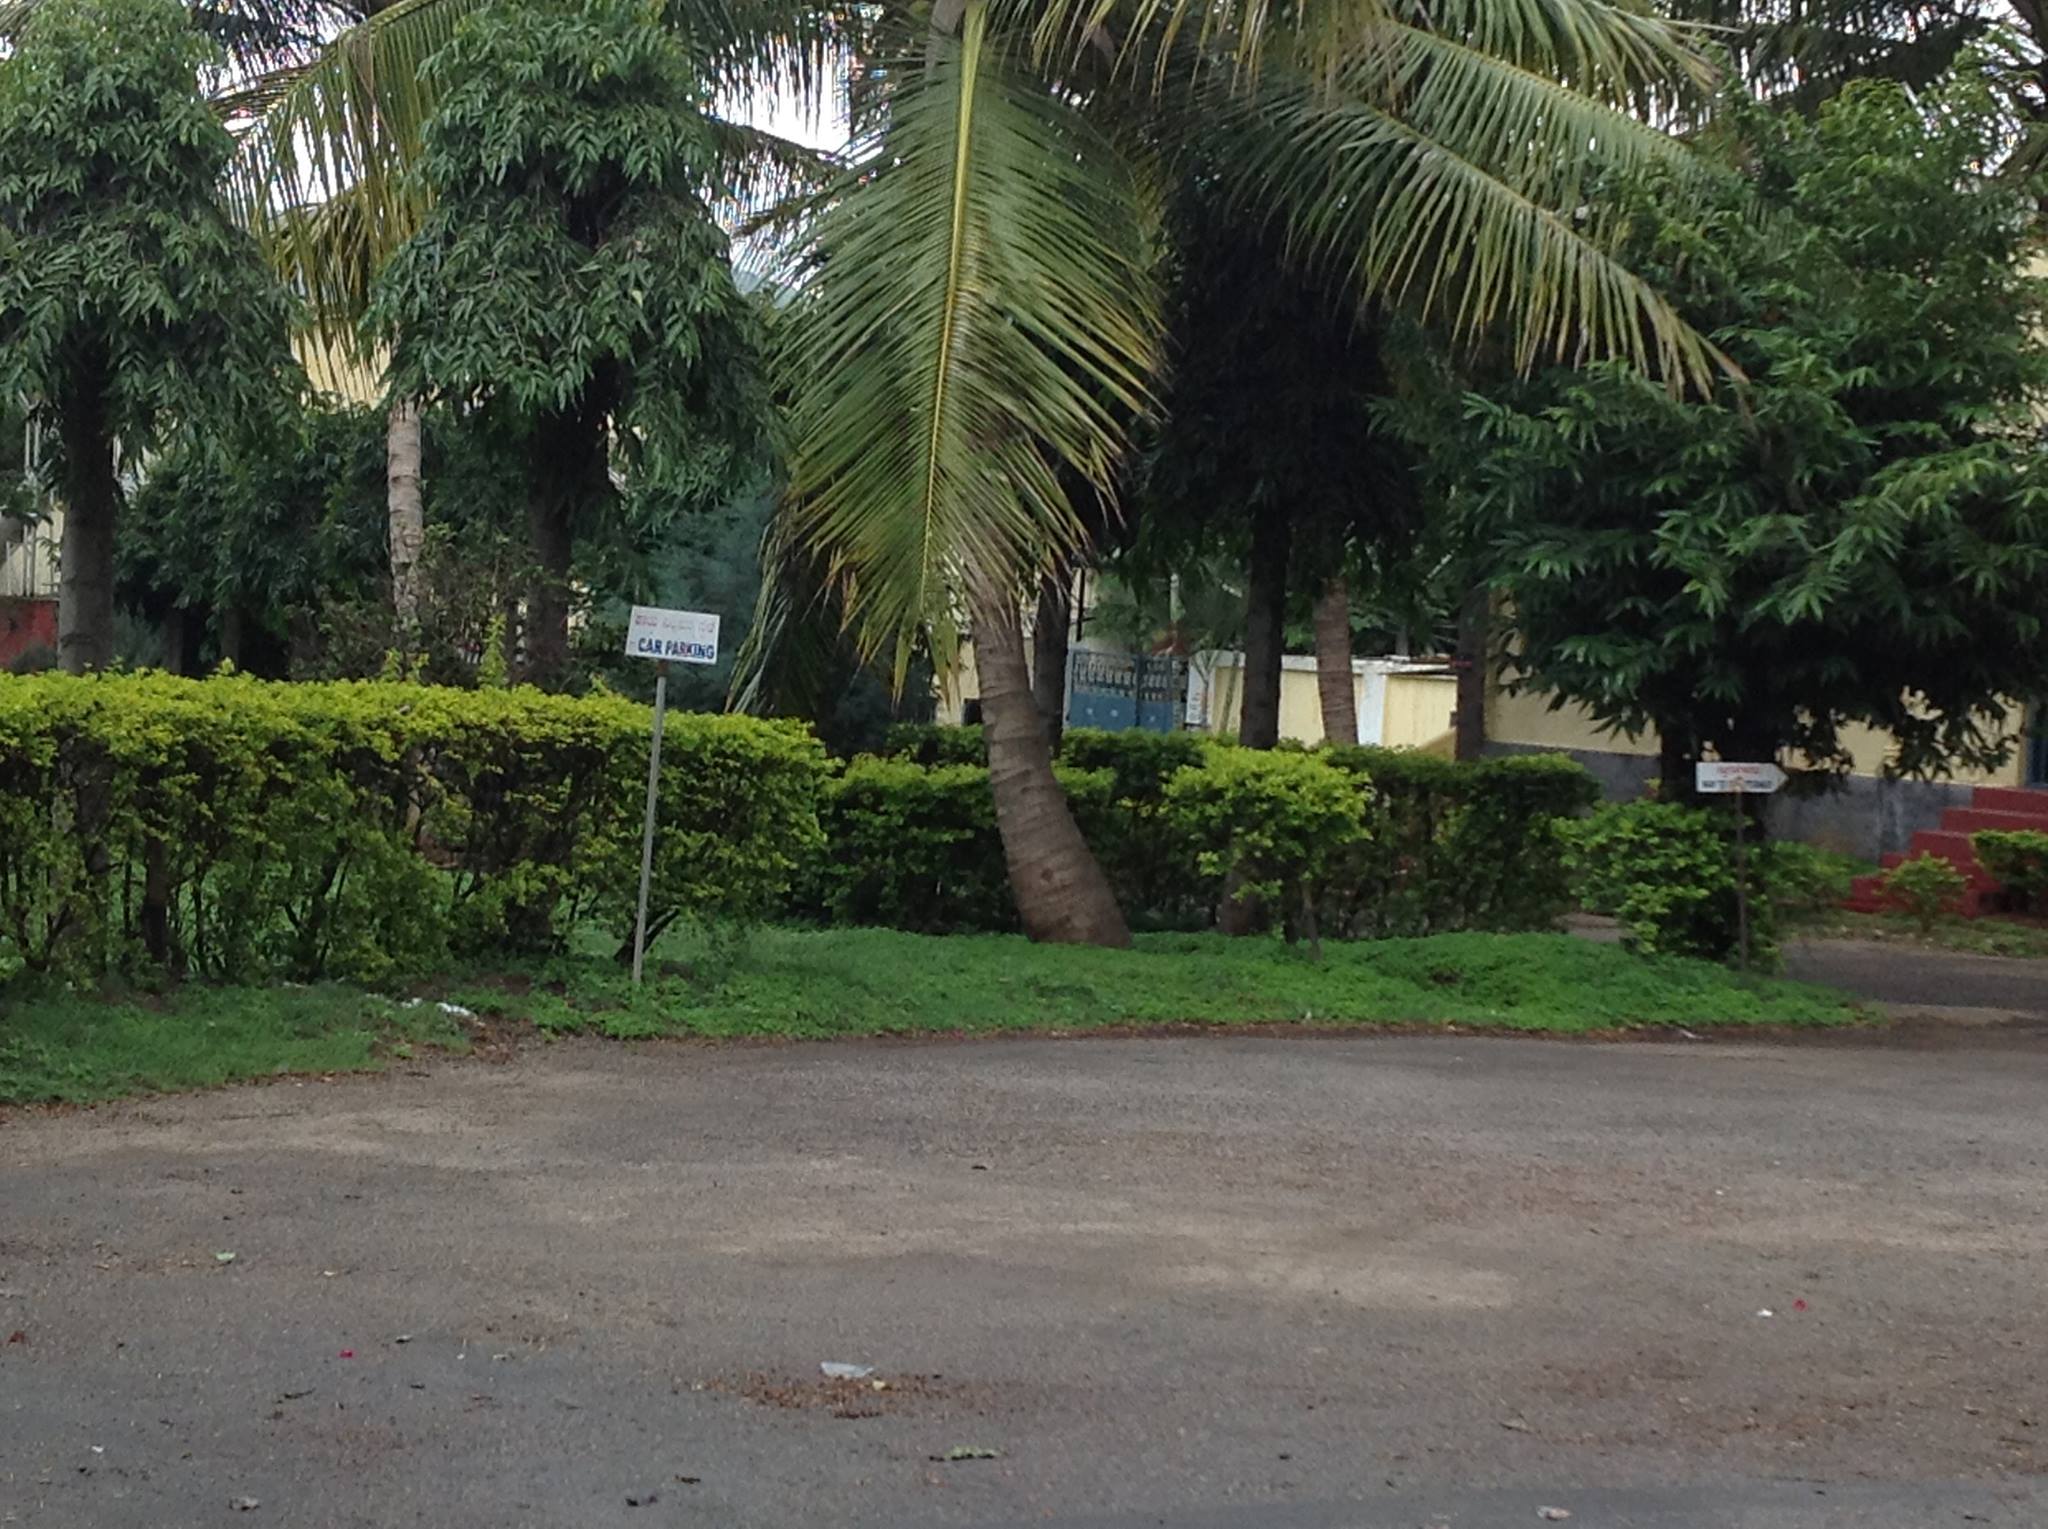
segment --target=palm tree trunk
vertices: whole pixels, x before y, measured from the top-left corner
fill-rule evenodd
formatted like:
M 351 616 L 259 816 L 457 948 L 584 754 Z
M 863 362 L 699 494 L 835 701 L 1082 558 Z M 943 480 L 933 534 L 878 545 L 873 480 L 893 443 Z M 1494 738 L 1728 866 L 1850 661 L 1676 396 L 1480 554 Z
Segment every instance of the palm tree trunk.
M 1248 571 L 1247 622 L 1239 740 L 1247 748 L 1273 748 L 1278 742 L 1287 575 L 1291 546 L 1292 523 L 1285 511 L 1269 508 L 1254 513 Z
M 1469 591 L 1458 615 L 1454 755 L 1460 761 L 1478 760 L 1484 755 L 1486 738 L 1485 709 L 1490 676 L 1489 653 L 1490 596 L 1483 586 Z
M 1319 701 L 1325 741 L 1350 746 L 1360 741 L 1352 664 L 1351 620 L 1347 582 L 1341 573 L 1329 577 L 1315 602 L 1314 627 Z
M 102 368 L 87 363 L 62 409 L 60 431 L 64 452 L 65 518 L 61 544 L 58 622 L 58 660 L 64 672 L 79 674 L 106 667 L 113 659 L 114 593 L 114 541 L 119 499 L 112 434 L 108 418 Z
M 1019 608 L 1008 592 L 982 588 L 972 592 L 971 611 L 995 814 L 1022 929 L 1034 941 L 1124 947 L 1131 943 L 1128 926 L 1105 876 L 1079 830 L 1052 769 L 1052 756 L 1031 689 Z
M 415 400 L 404 400 L 392 405 L 387 417 L 387 511 L 393 606 L 401 635 L 408 641 L 417 637 L 420 617 L 419 565 L 424 541 L 423 497 L 421 479 L 422 451 L 421 407 Z
M 1037 710 L 1046 734 L 1049 751 L 1057 757 L 1063 733 L 1071 615 L 1071 595 L 1067 573 L 1057 570 L 1043 576 L 1037 600 L 1032 641 L 1032 689 Z

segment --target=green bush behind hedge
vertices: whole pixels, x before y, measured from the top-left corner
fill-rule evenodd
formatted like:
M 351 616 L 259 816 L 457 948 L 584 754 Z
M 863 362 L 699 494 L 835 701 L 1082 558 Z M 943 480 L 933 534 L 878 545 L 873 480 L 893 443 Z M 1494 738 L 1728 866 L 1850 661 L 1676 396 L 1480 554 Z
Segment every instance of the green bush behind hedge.
M 622 936 L 629 934 L 637 886 L 650 710 L 613 694 L 568 698 L 527 689 L 467 691 L 388 682 L 271 683 L 230 675 L 198 681 L 145 672 L 80 678 L 50 674 L 0 680 L 0 963 L 72 978 L 155 965 L 210 978 L 375 979 L 429 968 L 465 951 L 555 949 L 575 923 L 593 919 Z M 740 717 L 671 715 L 665 739 L 661 817 L 651 917 L 760 917 L 778 908 L 792 878 L 821 848 L 815 798 L 826 767 L 821 749 L 801 728 Z

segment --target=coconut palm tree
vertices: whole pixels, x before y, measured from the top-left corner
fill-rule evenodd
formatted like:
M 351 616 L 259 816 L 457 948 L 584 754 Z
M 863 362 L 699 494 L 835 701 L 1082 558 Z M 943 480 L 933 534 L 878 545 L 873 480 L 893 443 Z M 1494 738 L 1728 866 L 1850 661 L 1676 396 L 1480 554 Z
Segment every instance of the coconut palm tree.
M 868 651 L 898 661 L 923 639 L 945 660 L 964 615 L 973 632 L 998 818 L 1023 927 L 1035 938 L 1116 944 L 1129 939 L 1124 921 L 1059 792 L 1030 692 L 1017 606 L 1043 570 L 1077 554 L 1086 521 L 1068 485 L 1109 496 L 1129 423 L 1153 405 L 1158 368 L 1158 210 L 1177 177 L 1205 175 L 1245 214 L 1281 231 L 1291 262 L 1368 298 L 1408 304 L 1460 336 L 1501 335 L 1518 358 L 1587 353 L 1623 355 L 1678 379 L 1711 365 L 1709 352 L 1641 281 L 1606 254 L 1604 216 L 1587 191 L 1595 171 L 1684 155 L 1632 109 L 1699 76 L 1681 36 L 1646 12 L 1607 0 L 1323 0 L 1283 6 L 1245 0 L 944 0 L 923 17 L 884 18 L 853 84 L 862 148 L 801 233 L 790 275 L 804 293 L 788 321 L 787 362 L 795 390 L 791 487 L 781 534 L 831 581 L 848 624 Z

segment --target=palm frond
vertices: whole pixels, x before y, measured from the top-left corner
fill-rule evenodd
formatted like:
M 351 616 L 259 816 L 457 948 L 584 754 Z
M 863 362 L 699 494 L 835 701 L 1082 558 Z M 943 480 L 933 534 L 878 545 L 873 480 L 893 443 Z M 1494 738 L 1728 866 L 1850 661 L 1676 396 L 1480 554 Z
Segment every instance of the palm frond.
M 1014 65 L 989 30 L 985 0 L 970 0 L 959 38 L 934 37 L 924 58 L 893 62 L 888 129 L 816 222 L 792 277 L 807 289 L 790 321 L 784 363 L 794 384 L 794 476 L 784 513 L 789 537 L 822 559 L 863 655 L 908 652 L 920 633 L 935 634 L 935 657 L 943 663 L 961 576 L 1021 580 L 1047 558 L 1076 548 L 1085 532 L 1060 482 L 1063 470 L 1106 490 L 1125 419 L 1146 407 L 1157 336 L 1157 310 L 1129 167 L 1073 111 Z
M 1644 88 L 1698 89 L 1712 84 L 1713 71 L 1698 49 L 1707 34 L 1702 27 L 1676 20 L 1636 0 L 1446 0 L 1426 6 L 1409 2 L 1401 18 L 1405 27 L 1463 43 L 1468 48 L 1606 101 L 1634 102 Z
M 1391 30 L 1368 55 L 1316 77 L 1290 60 L 1272 59 L 1253 88 L 1215 91 L 1197 103 L 1209 156 L 1245 208 L 1280 225 L 1293 258 L 1348 279 L 1361 293 L 1391 297 L 1445 322 L 1460 339 L 1502 339 L 1522 367 L 1548 356 L 1620 356 L 1676 381 L 1700 381 L 1726 363 L 1613 253 L 1612 223 L 1591 191 L 1596 176 L 1661 164 L 1684 173 L 1692 163 L 1685 147 L 1617 106 L 1558 82 L 1533 63 L 1498 56 L 1445 30 L 1404 25 Z M 1496 21 L 1480 33 L 1497 44 L 1505 39 Z M 1529 50 L 1506 33 L 1512 51 Z
M 275 71 L 244 88 L 241 100 L 252 117 L 242 129 L 229 192 L 240 217 L 271 247 L 282 270 L 317 315 L 353 314 L 363 306 L 369 277 L 385 257 L 416 230 L 426 209 L 425 192 L 406 170 L 416 158 L 432 100 L 421 67 L 482 0 L 400 0 L 338 36 L 311 62 Z

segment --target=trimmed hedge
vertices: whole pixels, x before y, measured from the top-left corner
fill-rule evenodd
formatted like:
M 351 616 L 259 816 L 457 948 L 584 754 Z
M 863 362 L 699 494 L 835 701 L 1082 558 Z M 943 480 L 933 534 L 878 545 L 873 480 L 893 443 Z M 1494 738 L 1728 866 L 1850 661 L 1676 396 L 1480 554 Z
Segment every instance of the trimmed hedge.
M 1545 928 L 1570 905 L 1558 821 L 1581 814 L 1599 798 L 1597 783 L 1579 764 L 1561 756 L 1518 756 L 1462 764 L 1400 749 L 1346 748 L 1259 754 L 1196 735 L 1068 729 L 1059 767 L 1080 824 L 1135 926 L 1194 929 L 1210 923 L 1228 870 L 1281 889 L 1289 919 L 1308 908 L 1325 937 L 1419 935 L 1449 930 Z M 857 760 L 827 788 L 822 812 L 832 863 L 809 881 L 800 909 L 813 917 L 924 930 L 1016 927 L 995 829 L 980 729 L 914 724 L 892 729 L 888 745 L 899 758 Z M 1213 806 L 1223 788 L 1174 782 L 1219 760 L 1300 760 L 1228 782 L 1231 810 L 1274 829 L 1306 801 L 1329 798 L 1291 770 L 1334 776 L 1358 814 L 1359 835 L 1342 830 L 1305 860 L 1281 864 L 1262 846 L 1259 869 L 1234 865 Z M 1294 799 L 1257 812 L 1245 797 L 1268 789 Z
M 153 965 L 213 978 L 376 979 L 430 968 L 456 951 L 556 949 L 572 924 L 592 918 L 629 937 L 637 887 L 650 709 L 615 695 L 553 696 L 529 689 L 465 691 L 391 682 L 269 683 L 229 674 L 201 681 L 150 674 L 0 678 L 0 963 L 80 979 Z M 777 908 L 793 875 L 821 846 L 815 799 L 825 768 L 821 749 L 800 728 L 739 717 L 672 715 L 668 721 L 651 923 L 682 917 L 759 918 Z
M 1522 755 L 1458 762 L 1410 750 L 1342 746 L 1322 751 L 1334 766 L 1369 778 L 1375 790 L 1367 814 L 1368 839 L 1354 849 L 1338 876 L 1327 921 L 1362 936 L 1416 936 L 1461 929 L 1507 930 L 1547 928 L 1572 902 L 1558 825 L 1590 810 L 1601 798 L 1598 783 L 1582 765 L 1563 755 Z

